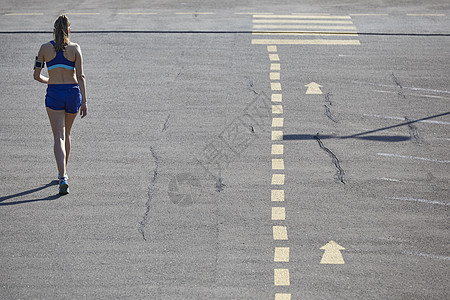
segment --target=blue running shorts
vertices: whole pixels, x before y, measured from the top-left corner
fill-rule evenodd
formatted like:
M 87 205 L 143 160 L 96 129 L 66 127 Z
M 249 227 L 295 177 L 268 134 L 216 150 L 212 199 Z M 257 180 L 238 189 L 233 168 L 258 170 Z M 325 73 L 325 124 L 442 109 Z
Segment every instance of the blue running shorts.
M 49 108 L 55 110 L 64 110 L 68 113 L 77 113 L 81 105 L 82 99 L 81 93 L 78 84 L 49 84 L 47 88 L 47 93 L 45 99 L 45 105 Z

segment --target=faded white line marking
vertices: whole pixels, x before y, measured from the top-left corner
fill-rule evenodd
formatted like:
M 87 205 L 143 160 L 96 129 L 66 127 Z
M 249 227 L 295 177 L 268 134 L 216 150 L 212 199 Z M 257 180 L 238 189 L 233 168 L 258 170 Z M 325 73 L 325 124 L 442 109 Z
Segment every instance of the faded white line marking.
M 405 197 L 389 197 L 388 199 L 394 200 L 398 200 L 412 202 L 417 202 L 436 205 L 450 206 L 450 202 L 446 203 L 432 200 L 420 199 Z
M 373 114 L 364 114 L 364 116 L 371 117 L 395 120 L 406 121 L 405 118 L 399 117 L 385 116 Z M 441 121 L 425 120 L 418 120 L 417 123 L 426 123 L 444 125 L 450 125 L 450 122 Z
M 401 180 L 390 178 L 386 178 L 382 177 L 384 178 L 379 178 L 379 180 L 389 181 L 394 182 L 398 182 Z
M 377 153 L 377 155 L 387 157 L 391 157 L 409 159 L 420 160 L 425 161 L 441 163 L 450 163 L 450 161 L 446 160 L 439 160 L 430 158 L 418 157 L 401 155 L 388 153 Z
M 437 255 L 421 253 L 419 252 L 415 252 L 407 251 L 409 252 L 404 252 L 405 254 L 419 256 L 429 258 L 435 259 L 450 260 L 450 257 L 446 256 Z
M 430 95 L 416 94 L 417 95 L 411 94 L 403 94 L 404 96 L 421 97 L 427 98 L 444 99 L 450 99 L 450 98 L 446 97 Z M 374 90 L 374 92 L 382 93 L 393 94 L 398 94 L 398 92 L 388 91 L 378 90 Z
M 450 91 L 441 90 L 431 89 L 420 88 L 410 87 L 404 87 L 404 86 L 401 88 L 417 91 L 425 91 L 430 92 L 443 93 L 450 94 Z M 375 86 L 384 87 L 395 88 L 395 86 L 393 85 L 389 85 L 372 83 L 368 82 L 357 81 L 353 80 L 352 83 L 368 85 Z

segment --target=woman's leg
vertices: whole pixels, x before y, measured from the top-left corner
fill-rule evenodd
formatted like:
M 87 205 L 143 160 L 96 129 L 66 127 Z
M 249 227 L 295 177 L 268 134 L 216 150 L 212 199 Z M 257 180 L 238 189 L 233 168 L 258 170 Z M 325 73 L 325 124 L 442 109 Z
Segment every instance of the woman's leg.
M 67 168 L 69 157 L 71 146 L 71 137 L 70 133 L 71 133 L 72 126 L 77 115 L 77 113 L 74 114 L 70 113 L 66 113 L 65 116 L 65 140 L 66 160 L 66 168 Z
M 50 121 L 53 134 L 54 138 L 54 153 L 56 161 L 59 174 L 66 174 L 66 152 L 65 145 L 66 141 L 65 136 L 65 124 L 66 114 L 64 110 L 53 110 L 47 107 L 47 113 Z

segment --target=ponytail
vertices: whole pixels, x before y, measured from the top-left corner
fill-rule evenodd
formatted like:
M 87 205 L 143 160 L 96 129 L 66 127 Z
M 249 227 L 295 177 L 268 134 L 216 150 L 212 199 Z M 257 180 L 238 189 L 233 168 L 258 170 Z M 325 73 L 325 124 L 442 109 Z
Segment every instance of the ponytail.
M 68 45 L 69 41 L 69 30 L 70 24 L 68 18 L 64 15 L 60 15 L 54 24 L 54 31 L 55 49 L 57 52 L 62 51 L 64 51 L 65 47 Z

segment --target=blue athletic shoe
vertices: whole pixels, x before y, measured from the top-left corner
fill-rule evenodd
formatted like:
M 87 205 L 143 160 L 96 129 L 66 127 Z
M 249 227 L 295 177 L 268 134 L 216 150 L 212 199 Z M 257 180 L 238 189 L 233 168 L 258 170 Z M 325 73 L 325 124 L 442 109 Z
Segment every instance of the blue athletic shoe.
M 66 178 L 62 178 L 61 180 L 60 178 L 59 189 L 59 194 L 64 195 L 69 194 L 69 188 L 68 183 Z

